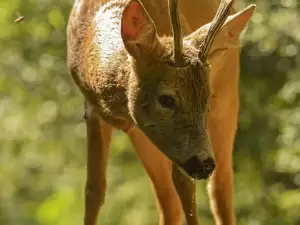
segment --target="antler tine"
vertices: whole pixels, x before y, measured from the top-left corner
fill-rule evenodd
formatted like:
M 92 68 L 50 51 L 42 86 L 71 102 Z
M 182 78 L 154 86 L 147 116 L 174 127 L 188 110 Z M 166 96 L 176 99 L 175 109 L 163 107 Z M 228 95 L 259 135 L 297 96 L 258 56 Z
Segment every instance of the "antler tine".
M 183 60 L 182 54 L 183 48 L 183 41 L 181 28 L 180 19 L 179 21 L 178 5 L 180 0 L 170 0 L 168 1 L 169 5 L 169 11 L 171 19 L 173 34 L 173 54 L 175 61 L 176 64 L 181 64 Z
M 201 45 L 199 54 L 199 58 L 204 62 L 206 62 L 208 54 L 209 51 L 216 36 L 217 36 L 230 13 L 234 0 L 222 0 L 222 1 L 214 18 L 208 31 L 208 33 L 205 38 Z

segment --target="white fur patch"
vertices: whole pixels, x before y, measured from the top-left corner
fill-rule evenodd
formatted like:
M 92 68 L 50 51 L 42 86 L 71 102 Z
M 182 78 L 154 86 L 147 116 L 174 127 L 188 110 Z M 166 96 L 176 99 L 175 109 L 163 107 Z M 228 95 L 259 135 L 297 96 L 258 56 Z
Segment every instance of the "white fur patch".
M 100 51 L 101 57 L 99 57 L 102 63 L 106 63 L 108 59 L 121 49 L 124 47 L 121 37 L 120 31 L 121 29 L 120 20 L 121 16 L 117 17 L 116 18 L 116 14 L 121 14 L 121 10 L 117 8 L 108 9 L 103 12 L 103 8 L 96 13 L 94 20 L 94 24 L 96 25 L 96 34 L 93 42 L 98 46 Z
M 76 0 L 74 6 L 75 12 L 77 15 L 80 11 L 83 3 L 82 0 Z

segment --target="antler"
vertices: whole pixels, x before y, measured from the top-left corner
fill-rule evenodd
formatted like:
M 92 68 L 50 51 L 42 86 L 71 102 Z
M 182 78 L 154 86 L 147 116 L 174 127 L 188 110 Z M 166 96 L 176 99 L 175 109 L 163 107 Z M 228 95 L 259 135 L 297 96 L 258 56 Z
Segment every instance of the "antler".
M 214 18 L 208 31 L 208 33 L 202 43 L 200 48 L 199 57 L 200 58 L 202 62 L 206 62 L 208 54 L 209 51 L 216 36 L 217 36 L 230 13 L 231 8 L 234 0 L 222 0 L 219 7 L 217 12 Z
M 183 63 L 182 51 L 183 49 L 183 40 L 182 35 L 181 26 L 179 18 L 178 9 L 178 5 L 180 0 L 170 0 L 168 1 L 169 5 L 169 11 L 171 19 L 173 34 L 173 57 L 174 55 L 175 64 L 179 65 Z

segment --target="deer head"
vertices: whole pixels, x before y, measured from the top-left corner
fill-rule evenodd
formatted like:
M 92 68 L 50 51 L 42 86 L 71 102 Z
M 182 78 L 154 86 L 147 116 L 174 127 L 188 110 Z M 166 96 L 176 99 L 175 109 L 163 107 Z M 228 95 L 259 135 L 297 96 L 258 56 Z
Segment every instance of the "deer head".
M 127 95 L 129 111 L 134 122 L 164 154 L 186 171 L 189 176 L 196 179 L 207 178 L 212 172 L 215 166 L 210 142 L 207 129 L 207 115 L 210 107 L 211 93 L 209 82 L 211 60 L 216 61 L 230 48 L 234 47 L 240 33 L 247 24 L 255 9 L 253 5 L 245 9 L 241 12 L 228 17 L 232 6 L 232 0 L 222 1 L 214 19 L 211 23 L 207 24 L 188 36 L 183 38 L 177 9 L 179 0 L 169 0 L 170 15 L 173 29 L 173 37 L 158 37 L 155 25 L 142 4 L 139 0 L 131 0 L 126 6 L 122 15 L 121 28 L 121 34 L 124 45 L 130 56 L 131 64 L 131 70 Z

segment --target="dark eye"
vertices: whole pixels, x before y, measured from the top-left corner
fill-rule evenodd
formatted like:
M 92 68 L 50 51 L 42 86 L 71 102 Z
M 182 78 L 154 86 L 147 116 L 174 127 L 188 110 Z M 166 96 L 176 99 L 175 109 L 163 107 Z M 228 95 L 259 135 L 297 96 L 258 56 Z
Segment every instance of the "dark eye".
M 169 108 L 171 108 L 175 106 L 175 101 L 173 97 L 166 95 L 162 95 L 160 96 L 159 96 L 158 100 L 160 104 L 164 107 Z

